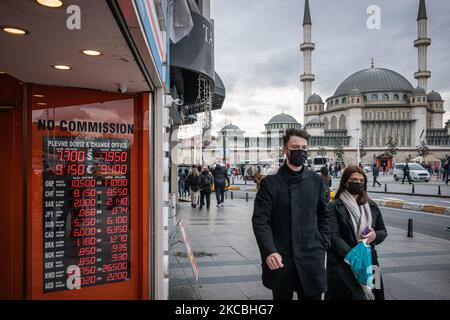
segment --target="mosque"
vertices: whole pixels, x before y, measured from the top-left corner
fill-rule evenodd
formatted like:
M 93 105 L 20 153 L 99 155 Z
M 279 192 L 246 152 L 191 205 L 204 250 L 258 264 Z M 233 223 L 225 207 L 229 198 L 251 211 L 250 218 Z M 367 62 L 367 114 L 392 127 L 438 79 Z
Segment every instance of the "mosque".
M 304 127 L 311 135 L 311 144 L 316 151 L 320 147 L 331 148 L 337 145 L 343 145 L 346 161 L 354 162 L 356 152 L 361 140 L 367 153 L 371 158 L 364 161 L 371 162 L 373 158 L 391 158 L 384 154 L 389 136 L 397 143 L 399 151 L 394 159 L 388 159 L 388 166 L 394 161 L 405 161 L 408 156 L 417 157 L 417 147 L 422 141 L 426 142 L 435 157 L 444 158 L 446 154 L 450 155 L 450 121 L 443 127 L 444 101 L 438 92 L 432 91 L 427 93 L 427 82 L 432 73 L 427 69 L 427 49 L 432 43 L 427 34 L 427 24 L 428 20 L 425 0 L 420 0 L 417 20 L 418 26 L 418 37 L 414 44 L 418 51 L 418 71 L 413 75 L 419 84 L 415 87 L 402 75 L 392 70 L 374 67 L 373 59 L 370 68 L 353 73 L 340 84 L 333 95 L 324 101 L 317 93 L 312 94 L 312 84 L 316 78 L 312 71 L 312 54 L 316 46 L 311 40 L 312 22 L 309 1 L 305 0 L 305 5 L 303 25 L 304 41 L 300 46 L 304 60 L 304 72 L 300 77 L 304 90 Z

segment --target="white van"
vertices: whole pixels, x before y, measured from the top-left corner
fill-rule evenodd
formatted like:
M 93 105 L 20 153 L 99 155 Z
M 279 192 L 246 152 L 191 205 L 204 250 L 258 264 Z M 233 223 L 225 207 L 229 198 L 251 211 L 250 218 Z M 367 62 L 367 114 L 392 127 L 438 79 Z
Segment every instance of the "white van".
M 316 172 L 320 172 L 321 168 L 325 166 L 328 166 L 329 161 L 328 157 L 323 157 L 319 156 L 314 158 L 313 159 L 313 170 Z
M 430 181 L 430 175 L 428 171 L 419 164 L 415 163 L 408 163 L 408 164 L 410 171 L 411 180 L 415 182 L 421 182 L 425 181 L 426 182 Z M 406 163 L 398 163 L 394 165 L 394 171 L 393 176 L 395 181 L 398 181 L 403 179 L 403 168 L 405 167 Z

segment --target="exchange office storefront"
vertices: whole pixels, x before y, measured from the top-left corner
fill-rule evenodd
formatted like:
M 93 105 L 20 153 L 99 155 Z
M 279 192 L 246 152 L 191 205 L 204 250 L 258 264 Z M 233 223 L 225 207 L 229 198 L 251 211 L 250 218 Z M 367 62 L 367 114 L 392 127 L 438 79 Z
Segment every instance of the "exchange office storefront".
M 52 25 L 62 21 L 65 11 L 50 11 L 30 1 L 11 6 L 6 3 L 0 5 L 0 21 L 12 20 L 27 32 L 21 37 L 0 31 L 2 50 L 0 66 L 0 164 L 3 169 L 0 190 L 2 209 L 0 213 L 0 249 L 2 256 L 0 267 L 0 299 L 155 299 L 154 267 L 155 263 L 153 222 L 156 210 L 152 202 L 155 183 L 151 169 L 155 161 L 154 152 L 156 125 L 153 115 L 157 113 L 164 90 L 154 87 L 155 83 L 161 83 L 156 66 L 145 64 L 138 65 L 124 33 L 118 25 L 118 17 L 124 8 L 109 6 L 104 1 L 78 1 L 86 13 L 85 27 L 77 34 Z M 94 42 L 100 53 L 98 57 L 86 57 L 80 50 L 91 47 Z M 56 60 L 64 61 L 66 68 L 55 66 Z M 133 19 L 123 20 L 124 25 L 133 24 Z M 47 50 L 34 50 L 38 43 Z M 135 33 L 134 40 L 139 40 Z

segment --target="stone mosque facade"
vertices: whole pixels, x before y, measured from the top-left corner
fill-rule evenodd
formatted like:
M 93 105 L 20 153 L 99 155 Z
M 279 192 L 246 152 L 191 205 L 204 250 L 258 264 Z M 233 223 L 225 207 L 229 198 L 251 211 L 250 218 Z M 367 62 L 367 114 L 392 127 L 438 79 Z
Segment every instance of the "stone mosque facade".
M 312 135 L 310 143 L 313 151 L 323 147 L 330 149 L 337 145 L 343 145 L 345 154 L 344 161 L 348 163 L 355 162 L 357 147 L 361 138 L 364 142 L 367 155 L 363 162 L 372 162 L 374 158 L 383 156 L 388 138 L 392 137 L 400 150 L 393 161 L 402 162 L 410 155 L 414 158 L 417 154 L 417 147 L 422 141 L 426 142 L 433 155 L 443 159 L 447 153 L 450 157 L 450 120 L 443 126 L 444 102 L 440 94 L 434 91 L 427 92 L 427 82 L 432 73 L 427 70 L 427 48 L 432 43 L 427 34 L 427 17 L 425 0 L 420 0 L 418 18 L 418 39 L 413 42 L 418 51 L 418 70 L 414 75 L 419 84 L 415 87 L 402 75 L 392 70 L 374 67 L 373 59 L 370 68 L 358 71 L 351 75 L 340 84 L 333 95 L 324 101 L 318 94 L 312 92 L 312 86 L 315 76 L 312 72 L 312 56 L 315 46 L 311 38 L 312 21 L 310 12 L 309 1 L 305 0 L 305 5 L 303 26 L 304 32 L 304 41 L 300 46 L 304 60 L 304 72 L 299 79 L 303 82 L 304 94 L 304 128 Z

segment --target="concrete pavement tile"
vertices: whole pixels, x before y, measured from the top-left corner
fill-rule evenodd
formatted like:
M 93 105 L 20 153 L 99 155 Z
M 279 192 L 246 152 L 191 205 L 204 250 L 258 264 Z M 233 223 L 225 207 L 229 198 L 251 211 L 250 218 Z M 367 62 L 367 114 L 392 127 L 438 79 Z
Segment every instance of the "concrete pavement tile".
M 171 286 L 169 289 L 169 300 L 199 300 L 198 296 L 191 286 Z
M 214 284 L 208 285 L 202 285 L 201 288 L 197 286 L 199 292 L 203 300 L 248 300 L 248 297 L 243 294 L 239 287 L 234 284 Z
M 236 284 L 244 294 L 250 298 L 250 299 L 255 300 L 261 299 L 268 300 L 266 299 L 272 300 L 273 296 L 272 295 L 272 291 L 268 289 L 263 286 L 262 281 L 254 281 L 250 282 L 240 282 L 236 283 Z
M 261 269 L 254 265 L 249 265 L 229 266 L 225 266 L 221 265 L 220 268 L 225 276 L 231 276 L 252 275 L 260 275 L 261 273 Z
M 385 289 L 385 295 L 387 300 L 397 299 L 398 300 L 435 300 L 438 296 L 431 294 L 422 288 L 417 286 L 412 285 L 394 277 L 390 275 L 383 275 L 383 281 Z
M 433 283 L 423 288 L 424 291 L 438 297 L 437 299 L 444 300 L 442 299 L 449 300 L 450 300 L 450 284 L 448 283 L 443 283 L 435 284 Z

